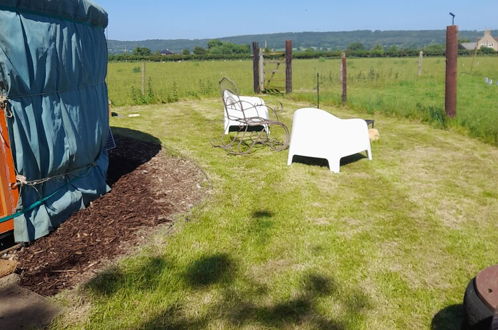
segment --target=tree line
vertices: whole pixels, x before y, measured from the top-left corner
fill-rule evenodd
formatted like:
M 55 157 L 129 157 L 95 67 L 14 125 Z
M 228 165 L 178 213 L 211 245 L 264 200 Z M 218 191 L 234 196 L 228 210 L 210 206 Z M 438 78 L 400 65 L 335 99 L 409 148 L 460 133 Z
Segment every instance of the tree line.
M 161 54 L 161 52 L 153 52 L 149 49 L 144 47 L 138 47 L 134 49 L 132 53 L 114 54 L 109 55 L 109 61 L 169 61 L 192 60 L 244 59 L 248 59 L 252 57 L 250 45 L 242 45 L 216 40 L 210 40 L 206 48 L 196 46 L 193 50 L 185 49 L 179 54 Z M 355 42 L 348 45 L 345 50 L 329 50 L 316 48 L 298 49 L 293 51 L 293 57 L 297 59 L 328 58 L 340 57 L 344 51 L 348 57 L 409 57 L 418 56 L 421 50 L 427 56 L 445 56 L 445 47 L 441 44 L 433 44 L 420 48 L 402 48 L 395 46 L 384 47 L 380 43 L 369 49 L 359 42 Z M 498 55 L 498 53 L 491 48 L 483 47 L 476 52 L 480 55 Z M 267 57 L 277 57 L 282 56 L 282 51 L 266 49 L 264 51 Z M 465 56 L 475 55 L 476 51 L 461 48 L 458 55 Z

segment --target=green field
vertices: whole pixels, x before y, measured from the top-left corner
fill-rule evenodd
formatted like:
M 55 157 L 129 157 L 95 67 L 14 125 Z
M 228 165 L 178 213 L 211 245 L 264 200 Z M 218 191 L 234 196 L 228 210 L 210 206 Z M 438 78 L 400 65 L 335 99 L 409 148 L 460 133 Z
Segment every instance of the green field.
M 487 85 L 483 82 L 485 77 L 498 81 L 498 57 L 479 57 L 474 60 L 470 58 L 459 58 L 458 110 L 456 120 L 447 120 L 444 115 L 444 80 L 445 58 L 425 58 L 423 64 L 423 75 L 418 77 L 418 58 L 396 58 L 350 59 L 348 63 L 349 99 L 348 108 L 371 114 L 378 112 L 421 120 L 440 128 L 448 127 L 498 146 L 498 85 Z M 109 94 L 114 105 L 125 105 L 151 103 L 169 103 L 181 100 L 196 99 L 218 96 L 218 80 L 225 75 L 237 82 L 243 94 L 252 94 L 252 61 L 204 61 L 202 62 L 180 62 L 146 63 L 145 96 L 141 95 L 141 63 L 110 63 L 108 76 Z M 316 74 L 320 73 L 321 105 L 338 105 L 340 100 L 339 59 L 318 59 L 316 60 L 294 60 L 294 93 L 286 98 L 316 104 Z M 283 88 L 284 67 L 280 65 L 280 69 L 273 80 L 270 87 Z M 276 64 L 269 64 L 266 71 L 271 71 Z
M 359 159 L 341 167 L 341 174 L 331 173 L 327 167 L 298 163 L 286 166 L 287 152 L 271 152 L 267 147 L 247 156 L 231 156 L 209 144 L 222 133 L 222 105 L 218 97 L 160 105 L 128 106 L 114 108 L 121 116 L 112 118 L 110 125 L 140 131 L 137 136 L 151 135 L 160 140 L 164 152 L 192 159 L 204 170 L 210 180 L 203 203 L 189 213 L 177 216 L 173 232 L 162 230 L 134 253 L 101 273 L 79 289 L 63 293 L 56 298 L 66 306 L 65 313 L 53 324 L 53 328 L 100 329 L 451 329 L 458 329 L 462 318 L 462 298 L 467 283 L 480 270 L 495 263 L 498 249 L 497 219 L 498 215 L 498 148 L 452 131 L 436 129 L 422 123 L 377 113 L 371 115 L 381 133 L 381 140 L 372 144 L 373 160 Z M 290 126 L 294 109 L 305 107 L 308 103 L 268 97 L 267 103 L 284 102 L 282 120 Z M 360 111 L 326 105 L 325 109 L 341 117 L 362 116 Z M 141 117 L 128 118 L 133 113 Z

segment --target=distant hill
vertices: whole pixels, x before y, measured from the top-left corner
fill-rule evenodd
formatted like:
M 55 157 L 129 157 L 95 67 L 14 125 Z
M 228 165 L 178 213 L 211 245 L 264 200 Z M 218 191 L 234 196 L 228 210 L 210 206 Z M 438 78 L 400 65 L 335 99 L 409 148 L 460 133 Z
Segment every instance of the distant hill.
M 282 33 L 236 36 L 220 38 L 204 39 L 145 40 L 141 41 L 126 41 L 108 40 L 109 53 L 117 53 L 130 52 L 137 47 L 145 47 L 155 51 L 167 49 L 174 52 L 180 52 L 184 49 L 192 49 L 197 46 L 206 47 L 209 40 L 215 39 L 240 44 L 250 44 L 256 40 L 262 48 L 266 44 L 269 48 L 276 49 L 283 49 L 285 40 L 293 40 L 293 47 L 302 49 L 314 47 L 333 50 L 344 49 L 350 44 L 356 42 L 360 42 L 367 48 L 371 48 L 377 44 L 381 44 L 385 47 L 396 46 L 403 48 L 419 48 L 431 44 L 441 44 L 445 42 L 445 30 L 394 31 L 384 31 L 356 30 L 358 31 L 334 32 L 312 32 Z M 482 31 L 459 31 L 459 38 L 462 40 L 475 41 L 484 34 Z M 498 37 L 498 29 L 491 32 L 496 37 Z

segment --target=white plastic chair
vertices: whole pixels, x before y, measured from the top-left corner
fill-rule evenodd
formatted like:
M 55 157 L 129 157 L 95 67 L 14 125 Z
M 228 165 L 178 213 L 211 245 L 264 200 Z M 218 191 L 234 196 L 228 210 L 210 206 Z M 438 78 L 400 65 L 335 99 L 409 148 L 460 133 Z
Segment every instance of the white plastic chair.
M 327 159 L 330 170 L 336 173 L 340 173 L 340 161 L 343 157 L 361 152 L 366 150 L 369 160 L 372 160 L 372 156 L 367 123 L 362 119 L 341 119 L 325 111 L 315 108 L 303 108 L 295 111 L 293 118 L 288 158 L 288 165 L 291 165 L 294 155 Z
M 229 135 L 230 127 L 237 127 L 238 130 L 240 126 L 245 125 L 248 121 L 252 121 L 256 125 L 258 122 L 269 121 L 269 112 L 264 100 L 258 97 L 243 96 L 239 96 L 227 89 L 223 91 L 224 108 L 225 106 L 224 117 L 224 133 Z M 270 133 L 269 128 L 267 123 L 261 124 L 268 135 Z

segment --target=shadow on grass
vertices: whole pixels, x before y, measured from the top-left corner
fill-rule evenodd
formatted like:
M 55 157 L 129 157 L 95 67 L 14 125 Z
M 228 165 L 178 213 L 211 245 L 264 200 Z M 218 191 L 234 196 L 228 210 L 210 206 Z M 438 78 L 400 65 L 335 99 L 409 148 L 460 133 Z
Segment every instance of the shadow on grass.
M 158 145 L 160 150 L 161 142 L 157 137 L 156 137 L 144 132 L 131 129 L 127 128 L 112 126 L 111 129 L 113 134 L 116 135 L 123 137 L 131 138 L 137 140 L 148 143 Z
M 260 210 L 257 210 L 252 213 L 251 225 L 247 235 L 252 236 L 257 244 L 255 244 L 255 249 L 265 249 L 269 242 L 272 238 L 272 228 L 274 227 L 275 223 L 273 219 L 274 214 L 271 210 L 264 209 Z
M 111 268 L 97 276 L 86 284 L 85 288 L 95 295 L 103 297 L 109 297 L 115 294 L 120 290 L 132 285 L 132 289 L 136 291 L 152 291 L 156 289 L 160 281 L 161 273 L 166 269 L 167 265 L 164 259 L 156 257 L 152 258 L 142 258 L 137 260 L 132 264 L 126 267 L 119 268 L 115 267 Z M 134 283 L 129 283 L 131 278 Z
M 445 308 L 438 312 L 433 318 L 431 324 L 431 330 L 457 330 L 464 329 L 463 325 L 464 315 L 463 305 L 461 303 L 457 305 L 452 305 Z
M 355 153 L 357 154 L 350 155 L 342 158 L 340 164 L 341 166 L 345 166 L 352 163 L 356 162 L 363 159 L 367 158 L 368 157 L 363 154 L 359 153 Z
M 300 156 L 297 155 L 293 157 L 293 162 L 301 163 L 302 164 L 329 168 L 329 164 L 327 160 L 323 158 L 319 158 Z M 357 153 L 352 155 L 341 158 L 340 165 L 341 166 L 345 166 L 347 165 L 363 159 L 368 157 L 360 153 Z
M 270 218 L 274 216 L 274 214 L 272 211 L 266 210 L 257 210 L 252 213 L 252 217 L 257 219 L 262 218 Z
M 267 303 L 273 299 L 268 295 L 267 287 L 244 277 L 237 272 L 236 262 L 226 254 L 215 254 L 207 256 L 203 256 L 188 266 L 184 274 L 184 280 L 191 289 L 198 290 L 212 290 L 214 284 L 220 294 L 218 298 L 205 309 L 205 311 L 193 316 L 188 305 L 178 302 L 138 327 L 145 329 L 196 329 L 223 324 L 229 327 L 260 326 L 281 328 L 302 326 L 317 329 L 344 329 L 349 327 L 348 323 L 361 317 L 369 306 L 369 299 L 359 291 L 347 293 L 332 279 L 317 273 L 304 274 L 298 288 L 289 287 L 288 292 L 295 292 L 290 298 L 286 300 Z M 341 305 L 341 319 L 335 320 L 324 315 L 319 306 L 321 301 L 331 299 Z
M 294 156 L 293 157 L 293 162 L 309 165 L 323 167 L 329 167 L 327 159 L 321 158 L 308 157 L 296 155 Z
M 189 285 L 193 288 L 202 288 L 217 283 L 222 283 L 225 285 L 231 282 L 236 271 L 235 265 L 228 255 L 224 254 L 216 254 L 214 255 L 202 257 L 191 264 L 188 268 L 184 276 L 187 283 Z
M 158 154 L 162 148 L 160 140 L 153 136 L 146 133 L 130 129 L 117 127 L 112 127 L 112 130 L 116 144 L 116 148 L 109 150 L 109 165 L 107 179 L 108 184 L 112 186 L 116 182 L 123 176 L 133 171 L 141 165 L 151 160 L 154 156 Z

